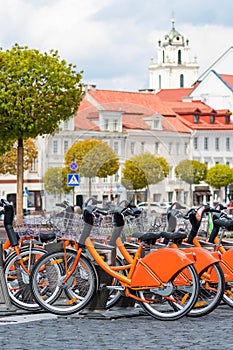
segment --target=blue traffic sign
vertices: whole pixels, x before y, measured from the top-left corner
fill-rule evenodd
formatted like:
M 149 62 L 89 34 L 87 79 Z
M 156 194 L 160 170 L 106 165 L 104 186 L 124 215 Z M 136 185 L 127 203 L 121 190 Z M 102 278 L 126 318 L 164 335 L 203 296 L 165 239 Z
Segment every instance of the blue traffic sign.
M 70 170 L 75 171 L 78 169 L 78 164 L 76 162 L 72 162 L 70 165 Z
M 80 175 L 78 174 L 68 174 L 67 177 L 67 185 L 70 186 L 79 186 L 80 184 Z

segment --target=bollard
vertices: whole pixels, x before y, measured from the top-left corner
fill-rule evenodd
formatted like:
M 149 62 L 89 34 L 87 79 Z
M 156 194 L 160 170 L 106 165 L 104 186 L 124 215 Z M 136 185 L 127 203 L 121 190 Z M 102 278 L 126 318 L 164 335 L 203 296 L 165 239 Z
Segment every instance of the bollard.
M 13 307 L 11 303 L 10 297 L 8 292 L 7 285 L 5 278 L 4 270 L 3 251 L 2 243 L 0 243 L 0 312 L 3 311 L 12 311 Z

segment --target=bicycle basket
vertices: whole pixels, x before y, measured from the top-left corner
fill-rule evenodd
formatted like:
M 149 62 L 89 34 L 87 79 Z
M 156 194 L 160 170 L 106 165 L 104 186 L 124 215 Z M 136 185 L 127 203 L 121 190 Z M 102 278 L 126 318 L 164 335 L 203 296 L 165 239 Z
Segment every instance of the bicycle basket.
M 24 219 L 22 224 L 15 225 L 15 230 L 18 234 L 19 237 L 36 236 L 38 235 L 41 230 L 41 227 L 43 223 L 43 218 L 41 217 L 29 217 Z
M 72 212 L 68 212 L 65 210 L 58 212 L 53 212 L 50 217 L 49 221 L 53 228 L 56 233 L 57 238 L 61 239 L 78 240 L 79 236 L 80 236 L 82 227 L 83 225 L 81 215 Z

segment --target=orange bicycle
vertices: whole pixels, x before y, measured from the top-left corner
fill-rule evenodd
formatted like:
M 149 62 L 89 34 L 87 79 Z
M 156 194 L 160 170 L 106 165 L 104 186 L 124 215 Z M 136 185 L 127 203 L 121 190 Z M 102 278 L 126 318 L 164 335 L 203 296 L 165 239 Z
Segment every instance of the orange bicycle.
M 143 257 L 141 256 L 144 244 L 143 240 L 138 246 L 137 250 L 129 263 L 119 266 L 110 266 L 97 251 L 90 237 L 96 215 L 106 215 L 107 211 L 94 205 L 87 205 L 84 209 L 83 216 L 84 226 L 78 243 L 76 237 L 69 239 L 64 239 L 63 248 L 44 255 L 37 261 L 32 270 L 30 276 L 31 291 L 35 299 L 42 308 L 55 314 L 66 315 L 78 312 L 85 308 L 95 295 L 99 286 L 98 275 L 96 271 L 95 264 L 99 266 L 113 279 L 119 280 L 119 287 L 110 283 L 107 288 L 118 288 L 125 296 L 136 300 L 148 315 L 160 320 L 176 320 L 187 314 L 193 307 L 198 297 L 199 289 L 199 279 L 194 266 L 194 259 L 193 254 L 187 254 L 179 250 L 167 247 L 150 253 Z M 130 212 L 129 208 L 120 206 L 114 209 L 124 217 Z M 158 238 L 159 233 L 150 233 Z M 121 272 L 126 271 L 126 276 Z
M 19 236 L 18 232 L 14 230 L 13 226 L 14 214 L 14 208 L 9 202 L 4 199 L 0 199 L 0 213 L 4 215 L 4 225 L 7 235 L 6 242 L 2 244 L 3 254 L 6 255 L 4 261 L 4 273 L 11 303 L 18 307 L 30 311 L 40 310 L 42 308 L 35 301 L 32 296 L 29 283 L 29 275 L 34 263 L 44 254 L 48 251 L 43 248 L 42 243 L 46 243 L 57 238 L 53 232 L 49 233 L 35 232 L 32 230 L 29 232 L 24 232 L 24 235 Z M 34 240 L 40 236 L 40 242 Z

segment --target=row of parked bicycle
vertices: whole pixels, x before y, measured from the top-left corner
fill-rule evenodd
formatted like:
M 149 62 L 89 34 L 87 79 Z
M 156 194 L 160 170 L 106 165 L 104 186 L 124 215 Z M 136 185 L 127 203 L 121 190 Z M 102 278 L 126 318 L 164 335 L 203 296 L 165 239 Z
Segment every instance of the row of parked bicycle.
M 155 224 L 145 232 L 141 232 L 140 218 L 143 218 L 143 211 L 125 200 L 115 206 L 110 204 L 100 205 L 95 198 L 89 198 L 85 203 L 82 214 L 77 217 L 72 206 L 65 202 L 60 205 L 64 208 L 53 216 L 44 229 L 39 230 L 32 226 L 23 233 L 14 227 L 14 210 L 11 204 L 4 199 L 0 199 L 0 214 L 4 214 L 4 226 L 8 237 L 3 245 L 4 257 L 4 273 L 7 287 L 12 303 L 18 307 L 31 311 L 43 309 L 58 315 L 67 315 L 78 312 L 86 308 L 96 296 L 100 286 L 99 267 L 107 277 L 105 287 L 108 291 L 105 305 L 106 309 L 112 308 L 123 297 L 130 298 L 143 309 L 145 313 L 159 320 L 175 320 L 184 316 L 197 317 L 210 313 L 223 301 L 233 308 L 233 245 L 224 239 L 224 232 L 233 230 L 233 219 L 224 212 L 224 207 L 220 204 L 214 208 L 206 204 L 183 213 L 180 204 L 176 202 L 171 205 L 167 212 L 167 226 L 165 230 Z M 95 228 L 103 222 L 102 217 L 112 217 L 112 231 L 105 245 L 93 240 L 91 234 Z M 202 220 L 207 214 L 212 224 L 212 232 L 207 240 L 201 239 L 198 235 Z M 138 222 L 133 233 L 134 243 L 130 245 L 123 240 L 125 221 Z M 177 227 L 177 218 L 190 223 L 191 229 Z M 113 252 L 110 261 L 106 259 L 105 250 Z

